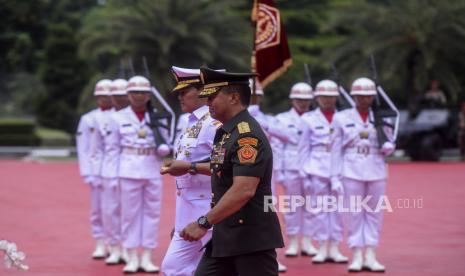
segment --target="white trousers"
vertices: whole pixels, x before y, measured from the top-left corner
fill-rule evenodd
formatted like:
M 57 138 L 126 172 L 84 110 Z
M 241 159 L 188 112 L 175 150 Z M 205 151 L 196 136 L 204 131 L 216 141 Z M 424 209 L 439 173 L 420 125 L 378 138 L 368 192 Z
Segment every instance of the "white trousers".
M 103 178 L 102 205 L 102 216 L 104 228 L 105 240 L 108 245 L 118 245 L 121 241 L 121 200 L 119 180 L 118 178 Z
M 306 212 L 305 206 L 296 206 L 291 208 L 291 212 L 284 212 L 285 227 L 285 231 L 288 236 L 292 236 L 300 234 L 310 235 L 311 231 L 311 223 Z M 284 180 L 282 183 L 284 190 L 284 196 L 300 196 L 305 198 L 306 194 L 304 187 L 304 180 L 297 172 L 289 171 L 285 171 L 284 174 Z
M 102 209 L 103 211 L 102 204 L 102 194 L 103 189 L 102 185 L 93 185 L 89 185 L 90 189 L 91 197 L 91 209 L 90 216 L 91 228 L 92 236 L 96 239 L 104 238 L 104 231 Z
M 362 199 L 368 196 L 372 197 L 367 203 L 367 205 L 372 211 L 361 208 L 359 212 L 353 210 L 353 212 L 349 212 L 348 221 L 348 244 L 350 248 L 369 246 L 378 246 L 383 217 L 382 211 L 377 211 L 376 208 L 381 196 L 385 195 L 386 180 L 370 181 L 361 181 L 348 178 L 344 178 L 343 181 L 345 193 L 345 203 L 350 204 L 350 197 L 360 196 Z
M 161 179 L 136 179 L 120 178 L 121 196 L 121 234 L 124 247 L 130 249 L 141 247 L 152 249 L 157 246 L 158 229 L 160 218 L 160 213 L 162 190 L 162 183 Z
M 203 247 L 210 239 L 212 234 L 210 229 L 205 236 L 201 240 L 193 242 L 186 241 L 179 236 L 179 232 L 175 231 L 173 238 L 171 241 L 162 264 L 161 269 L 162 275 L 169 276 L 193 276 L 196 270 L 198 264 L 204 252 Z
M 312 238 L 318 241 L 332 240 L 335 241 L 341 241 L 343 236 L 343 226 L 342 217 L 340 213 L 336 211 L 323 210 L 321 207 L 322 198 L 332 196 L 337 197 L 337 195 L 331 191 L 330 179 L 313 175 L 310 175 L 305 183 L 305 187 L 307 191 L 311 191 L 311 201 L 310 203 L 312 212 L 307 212 L 310 223 L 312 227 Z

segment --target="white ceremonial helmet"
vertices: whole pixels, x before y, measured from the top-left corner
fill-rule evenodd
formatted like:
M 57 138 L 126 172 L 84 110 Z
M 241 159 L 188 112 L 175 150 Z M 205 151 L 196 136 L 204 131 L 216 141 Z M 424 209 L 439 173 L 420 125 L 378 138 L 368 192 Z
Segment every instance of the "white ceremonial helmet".
M 96 96 L 110 96 L 111 90 L 112 81 L 108 79 L 103 79 L 99 81 L 98 81 L 95 86 L 93 95 Z
M 314 94 L 314 96 L 339 96 L 338 86 L 334 81 L 330 80 L 321 80 L 316 86 Z
M 125 95 L 127 94 L 126 90 L 129 82 L 123 79 L 117 79 L 112 81 L 111 90 L 111 95 Z
M 364 95 L 368 96 L 377 94 L 377 90 L 375 84 L 371 79 L 363 77 L 355 80 L 352 85 L 350 94 L 353 95 Z
M 135 76 L 131 78 L 130 78 L 128 82 L 128 85 L 126 91 L 129 92 L 133 91 L 144 92 L 151 92 L 151 86 L 150 81 L 146 78 L 142 76 Z
M 313 91 L 310 85 L 304 82 L 299 82 L 295 84 L 294 84 L 291 89 L 289 98 L 292 99 L 299 99 L 308 100 L 313 99 Z
M 256 88 L 255 91 L 255 95 L 262 96 L 264 96 L 264 92 L 262 87 L 258 80 L 256 80 L 255 83 Z M 253 79 L 249 79 L 249 86 L 252 94 L 253 90 Z

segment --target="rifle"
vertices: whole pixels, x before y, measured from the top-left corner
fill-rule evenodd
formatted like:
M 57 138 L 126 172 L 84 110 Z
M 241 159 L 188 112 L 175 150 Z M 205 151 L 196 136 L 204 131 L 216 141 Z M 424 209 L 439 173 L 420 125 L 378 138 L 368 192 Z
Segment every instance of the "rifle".
M 399 122 L 400 115 L 398 110 L 395 106 L 391 100 L 378 83 L 378 76 L 374 56 L 373 53 L 370 57 L 370 69 L 372 76 L 372 78 L 375 83 L 376 89 L 378 93 L 375 96 L 375 103 L 372 107 L 373 113 L 373 123 L 376 129 L 379 147 L 381 148 L 384 143 L 389 141 L 389 140 L 384 130 L 384 127 L 388 127 L 394 129 L 393 140 L 394 141 L 396 140 Z M 390 109 L 382 109 L 380 94 L 385 101 L 388 105 Z M 387 118 L 391 118 L 396 116 L 396 121 L 394 125 L 388 123 L 383 119 Z
M 304 63 L 304 67 L 305 77 L 306 82 L 311 86 L 312 86 L 312 81 L 310 71 L 307 63 Z
M 169 140 L 171 145 L 175 137 L 175 115 L 171 107 L 167 103 L 155 87 L 152 85 L 151 89 L 154 96 L 161 104 L 167 112 L 162 113 L 158 111 L 154 108 L 151 99 L 147 104 L 147 108 L 149 115 L 150 119 L 150 123 L 149 125 L 152 129 L 154 134 L 154 138 L 157 145 L 167 144 L 164 138 L 161 134 L 159 128 L 166 128 L 169 132 Z M 142 59 L 145 75 L 149 80 L 150 74 L 147 62 L 145 56 Z M 163 119 L 170 120 L 170 128 L 168 125 L 161 122 Z
M 119 70 L 118 69 L 118 74 L 117 78 L 124 79 L 126 79 L 126 73 L 124 61 L 121 57 L 120 61 Z
M 312 87 L 312 80 L 310 71 L 309 67 L 307 63 L 304 63 L 304 65 L 305 81 L 310 85 L 308 86 Z M 316 105 L 314 100 L 310 100 L 310 105 L 309 109 L 310 111 L 315 109 L 317 105 Z
M 331 79 L 337 84 L 338 88 L 338 90 L 341 96 L 338 97 L 338 100 L 340 107 L 341 110 L 347 109 L 355 107 L 355 103 L 354 101 L 347 92 L 341 84 L 340 86 L 340 76 L 334 64 L 335 63 L 331 64 L 332 74 Z

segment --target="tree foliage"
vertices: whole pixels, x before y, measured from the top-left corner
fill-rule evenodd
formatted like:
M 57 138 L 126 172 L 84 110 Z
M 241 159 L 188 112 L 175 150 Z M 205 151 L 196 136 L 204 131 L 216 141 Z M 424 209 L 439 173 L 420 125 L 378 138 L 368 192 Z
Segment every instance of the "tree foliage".
M 322 29 L 327 32 L 338 33 L 344 37 L 339 44 L 324 51 L 324 59 L 336 62 L 351 79 L 362 74 L 369 75 L 368 64 L 368 55 L 375 54 L 381 75 L 381 80 L 399 100 L 405 103 L 408 99 L 412 99 L 426 89 L 432 79 L 438 79 L 454 103 L 463 91 L 463 74 L 464 58 L 465 50 L 463 46 L 465 42 L 465 2 L 450 0 L 439 1 L 435 0 L 390 0 L 388 1 L 356 1 L 349 5 L 344 5 L 331 11 L 331 19 Z
M 169 91 L 173 84 L 169 70 L 171 65 L 194 68 L 204 65 L 236 71 L 249 71 L 253 28 L 250 22 L 251 0 L 99 0 L 58 0 L 18 1 L 0 0 L 0 115 L 35 115 L 42 124 L 73 132 L 78 115 L 89 109 L 93 103 L 92 94 L 93 87 L 98 78 L 116 78 L 121 58 L 132 57 L 137 73 L 143 73 L 141 61 L 145 55 L 150 66 L 151 79 L 157 88 L 170 98 Z M 264 111 L 276 113 L 289 108 L 288 95 L 291 86 L 296 82 L 305 80 L 303 64 L 307 63 L 311 67 L 313 86 L 321 79 L 332 77 L 331 64 L 335 64 L 342 77 L 342 84 L 347 88 L 356 77 L 369 76 L 368 59 L 371 54 L 375 55 L 378 65 L 379 81 L 400 107 L 404 106 L 427 88 L 432 79 L 438 79 L 452 104 L 465 98 L 463 91 L 465 62 L 465 2 L 453 0 L 354 0 L 275 0 L 285 25 L 294 65 L 281 77 L 266 87 Z M 177 102 L 171 97 L 171 104 Z
M 146 57 L 150 66 L 151 79 L 160 91 L 166 91 L 170 89 L 173 83 L 170 71 L 172 65 L 191 68 L 199 68 L 202 64 L 230 70 L 243 70 L 248 68 L 250 48 L 243 31 L 248 27 L 247 22 L 232 12 L 233 5 L 231 1 L 201 1 L 179 0 L 142 0 L 129 7 L 121 8 L 121 2 L 112 2 L 99 9 L 95 9 L 85 20 L 80 34 L 81 40 L 80 48 L 82 56 L 89 58 L 94 65 L 108 75 L 115 75 L 120 62 L 120 57 L 133 58 L 137 73 L 142 74 L 141 57 Z

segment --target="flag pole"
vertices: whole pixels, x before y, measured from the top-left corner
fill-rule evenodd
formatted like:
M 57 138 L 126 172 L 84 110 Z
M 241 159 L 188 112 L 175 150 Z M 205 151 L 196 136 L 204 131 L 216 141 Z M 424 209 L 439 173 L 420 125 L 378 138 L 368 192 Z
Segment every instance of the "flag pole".
M 254 0 L 253 4 L 251 20 L 253 29 L 253 43 L 252 56 L 251 63 L 252 71 L 255 75 L 256 73 L 256 35 L 257 29 L 256 31 L 257 26 L 258 14 L 258 5 L 257 0 Z M 254 76 L 252 80 L 252 96 L 256 96 L 256 77 Z

